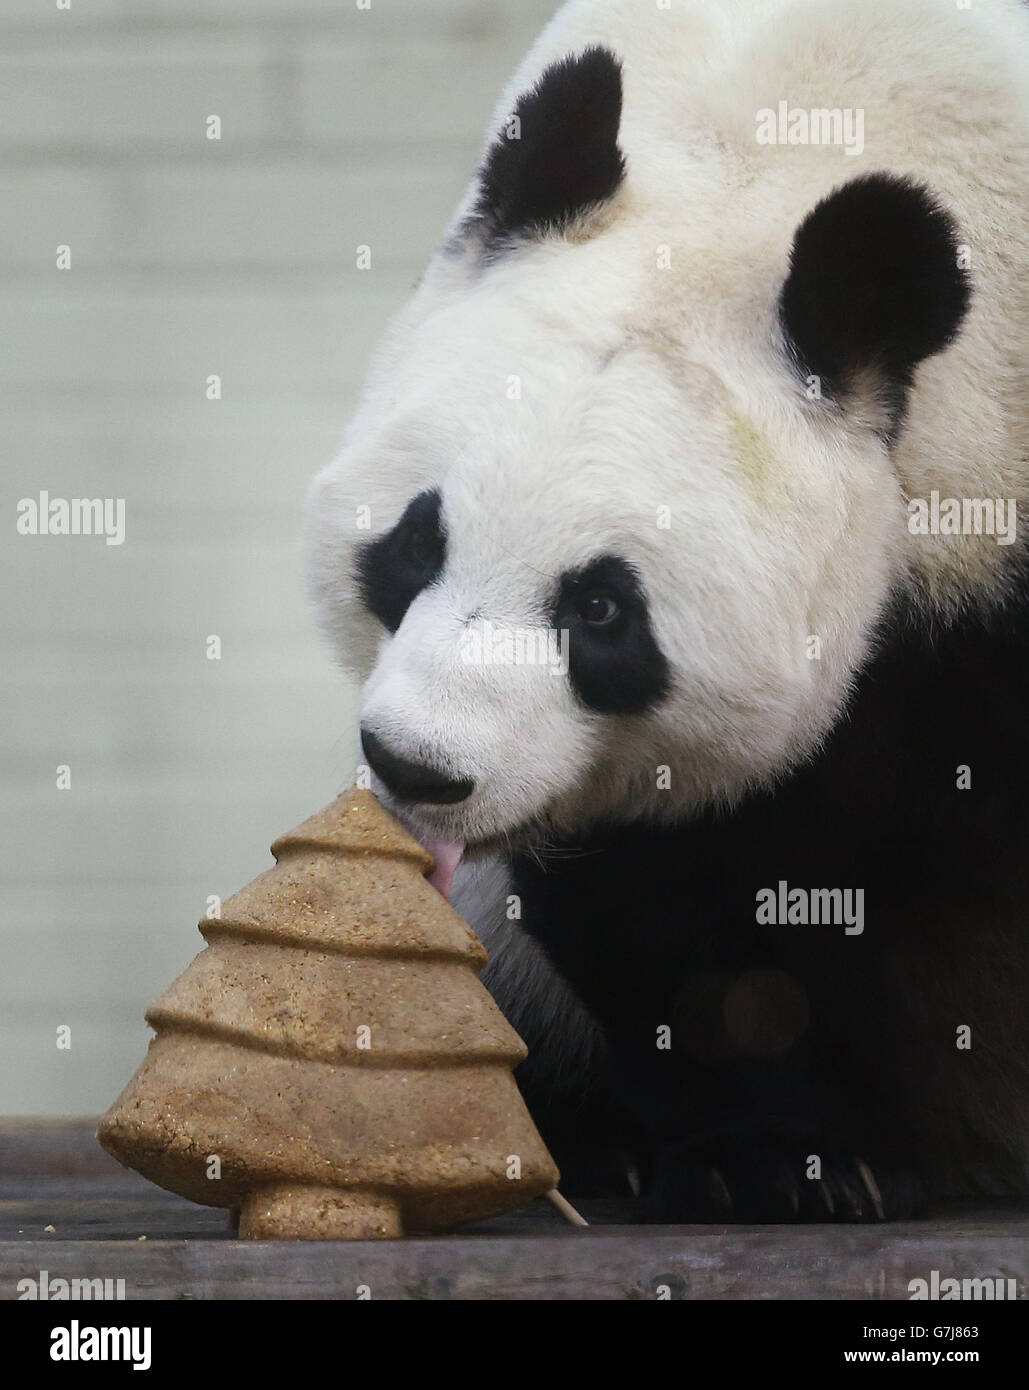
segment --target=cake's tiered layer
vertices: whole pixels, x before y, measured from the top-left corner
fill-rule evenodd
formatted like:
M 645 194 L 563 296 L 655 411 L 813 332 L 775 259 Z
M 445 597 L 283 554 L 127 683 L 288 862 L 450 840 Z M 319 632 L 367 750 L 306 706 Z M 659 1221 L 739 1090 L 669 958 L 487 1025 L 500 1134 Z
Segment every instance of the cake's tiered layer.
M 106 1149 L 159 1184 L 203 1204 L 242 1208 L 244 1233 L 328 1238 L 436 1229 L 517 1206 L 556 1185 L 557 1172 L 521 1100 L 511 1069 L 525 1056 L 524 1046 L 477 978 L 487 955 L 469 929 L 424 878 L 432 860 L 365 792 L 341 800 L 275 844 L 279 864 L 224 904 L 222 918 L 200 924 L 210 944 L 146 1014 L 157 1034 L 137 1075 L 100 1124 L 99 1138 Z

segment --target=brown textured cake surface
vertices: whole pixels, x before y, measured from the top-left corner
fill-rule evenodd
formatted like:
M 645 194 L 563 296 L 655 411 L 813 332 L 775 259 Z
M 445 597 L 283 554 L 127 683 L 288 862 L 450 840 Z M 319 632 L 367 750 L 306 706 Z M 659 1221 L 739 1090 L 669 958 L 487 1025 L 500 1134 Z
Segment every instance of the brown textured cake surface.
M 156 1033 L 141 1068 L 101 1122 L 98 1137 L 108 1152 L 160 1185 L 200 1203 L 241 1209 L 241 1234 L 264 1238 L 354 1238 L 437 1230 L 523 1204 L 556 1185 L 557 1173 L 520 1097 L 512 1072 L 526 1050 L 477 977 L 487 955 L 473 933 L 424 877 L 433 860 L 366 792 L 355 790 L 274 843 L 278 864 L 223 904 L 221 918 L 200 923 L 209 945 L 146 1013 Z

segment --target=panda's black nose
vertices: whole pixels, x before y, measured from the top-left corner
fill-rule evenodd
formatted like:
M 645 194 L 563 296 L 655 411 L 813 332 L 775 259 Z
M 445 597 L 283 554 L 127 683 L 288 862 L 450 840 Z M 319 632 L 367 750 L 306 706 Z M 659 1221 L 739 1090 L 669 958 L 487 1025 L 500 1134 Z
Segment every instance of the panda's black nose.
M 389 750 L 381 739 L 362 727 L 361 743 L 369 765 L 393 795 L 403 802 L 439 804 L 455 804 L 466 799 L 474 789 L 474 781 L 470 779 L 454 779 L 434 768 L 403 757 Z

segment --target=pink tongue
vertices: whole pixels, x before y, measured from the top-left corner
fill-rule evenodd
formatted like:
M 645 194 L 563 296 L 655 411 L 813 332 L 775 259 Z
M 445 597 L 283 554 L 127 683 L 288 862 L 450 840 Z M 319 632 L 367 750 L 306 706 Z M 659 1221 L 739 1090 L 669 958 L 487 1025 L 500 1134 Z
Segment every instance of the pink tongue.
M 440 842 L 426 839 L 422 841 L 424 847 L 435 859 L 435 870 L 428 876 L 428 880 L 449 902 L 454 875 L 463 855 L 466 846 L 464 842 Z

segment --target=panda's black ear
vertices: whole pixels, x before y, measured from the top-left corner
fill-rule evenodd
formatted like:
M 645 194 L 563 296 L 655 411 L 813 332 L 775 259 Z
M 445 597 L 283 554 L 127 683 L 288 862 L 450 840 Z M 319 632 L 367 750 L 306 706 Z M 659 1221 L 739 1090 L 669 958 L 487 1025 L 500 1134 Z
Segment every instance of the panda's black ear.
M 796 232 L 790 260 L 790 270 L 780 298 L 780 317 L 787 345 L 803 372 L 819 377 L 825 395 L 844 396 L 860 374 L 872 373 L 897 420 L 902 415 L 906 393 L 918 363 L 946 347 L 956 336 L 970 303 L 970 280 L 959 264 L 959 239 L 955 222 L 925 187 L 901 177 L 880 173 L 860 177 L 838 188 L 815 208 Z
M 524 94 L 489 151 L 481 174 L 480 193 L 469 222 L 488 247 L 505 238 L 521 235 L 541 235 L 559 228 L 616 193 L 626 171 L 618 140 L 622 106 L 621 63 L 609 49 L 595 46 L 548 67 L 533 89 Z

